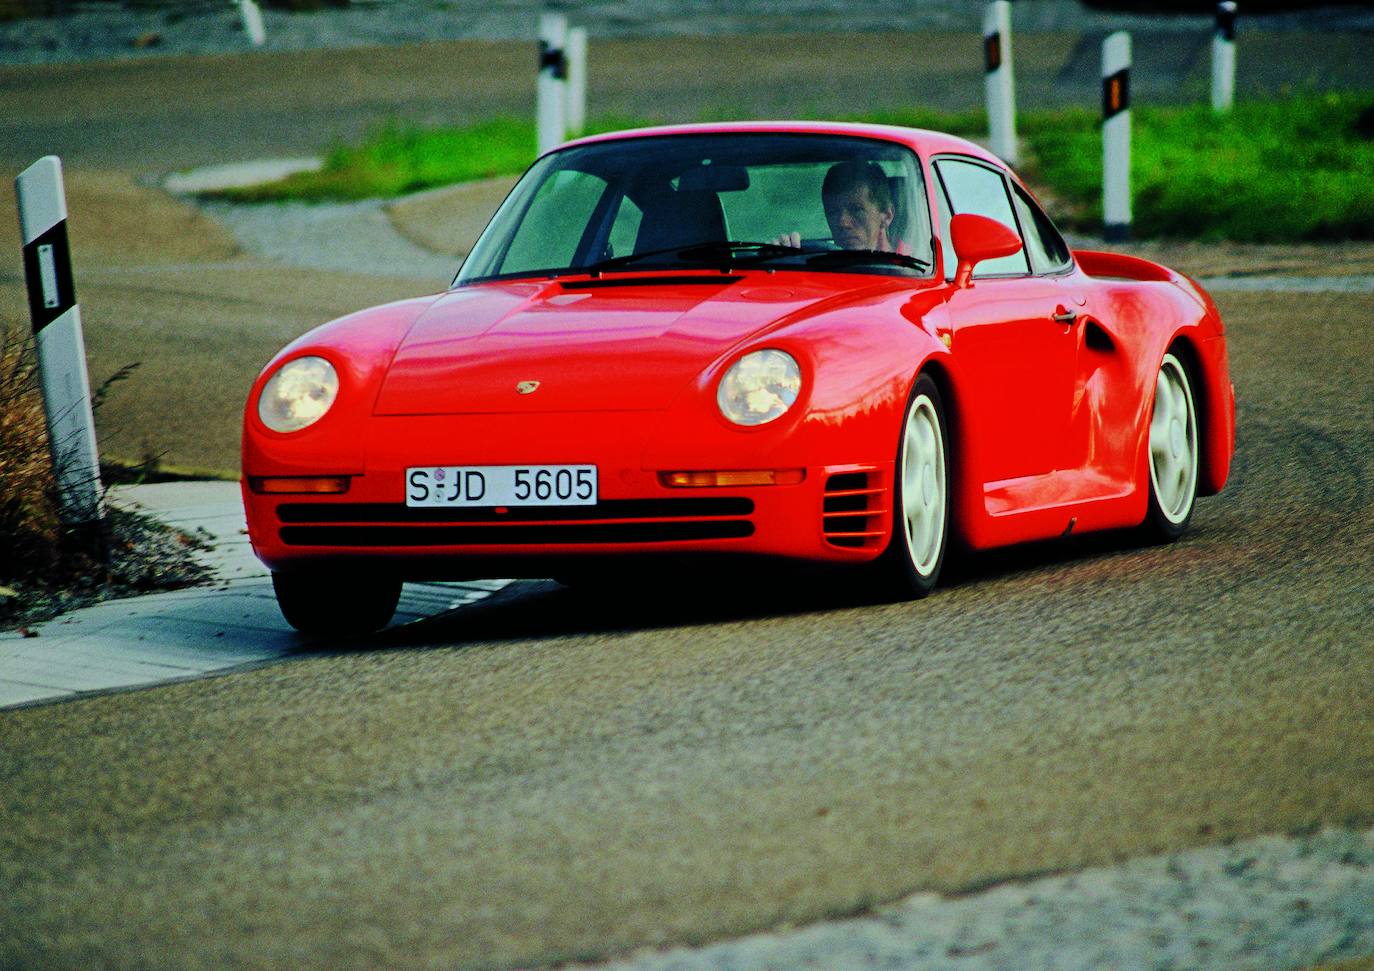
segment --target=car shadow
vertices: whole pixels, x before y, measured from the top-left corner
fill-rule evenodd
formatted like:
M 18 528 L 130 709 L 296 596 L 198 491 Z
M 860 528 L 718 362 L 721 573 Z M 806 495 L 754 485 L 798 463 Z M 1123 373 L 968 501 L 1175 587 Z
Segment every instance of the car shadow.
M 352 649 L 421 647 L 637 631 L 762 619 L 906 604 L 917 610 L 922 602 L 903 601 L 886 593 L 873 571 L 861 568 L 809 567 L 758 560 L 753 566 L 701 575 L 701 571 L 642 571 L 568 586 L 553 580 L 517 580 L 487 599 L 360 639 Z M 942 593 L 951 594 L 1040 571 L 1117 556 L 1148 556 L 1154 547 L 1144 544 L 1136 530 L 1120 530 L 1034 543 L 953 557 L 929 603 L 938 604 Z

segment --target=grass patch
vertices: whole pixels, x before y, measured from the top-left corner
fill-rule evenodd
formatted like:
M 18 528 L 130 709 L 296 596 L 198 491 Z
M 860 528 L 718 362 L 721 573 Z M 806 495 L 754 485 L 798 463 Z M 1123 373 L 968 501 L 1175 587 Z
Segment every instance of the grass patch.
M 1240 103 L 1229 116 L 1217 116 L 1205 105 L 1137 109 L 1134 114 L 1133 181 L 1135 232 L 1140 237 L 1171 236 L 1256 242 L 1374 239 L 1374 93 L 1321 95 L 1273 101 Z M 432 187 L 524 171 L 535 155 L 535 131 L 529 120 L 501 118 L 464 128 L 422 128 L 392 123 L 358 145 L 334 148 L 320 171 L 298 174 L 269 185 L 225 191 L 221 196 L 242 201 L 297 200 L 317 201 L 391 197 Z M 1091 231 L 1101 226 L 1101 163 L 1100 118 L 1090 109 L 1023 113 L 1019 122 L 1028 157 L 1024 171 L 1035 186 L 1054 201 L 1055 216 L 1065 225 Z M 983 110 L 952 113 L 912 108 L 871 112 L 842 120 L 934 129 L 977 138 L 987 130 Z M 634 118 L 600 119 L 591 130 L 601 132 L 647 124 Z
M 1137 109 L 1133 118 L 1133 208 L 1135 233 L 1141 237 L 1170 236 L 1253 242 L 1284 242 L 1374 238 L 1374 137 L 1366 129 L 1374 109 L 1374 95 L 1333 94 L 1289 100 L 1239 103 L 1230 115 L 1218 116 L 1206 106 Z M 1022 129 L 1031 157 L 1028 174 L 1069 207 L 1063 221 L 1090 229 L 1101 225 L 1101 124 L 1089 111 L 1031 115 Z
M 223 190 L 213 195 L 235 201 L 252 202 L 283 201 L 348 201 L 378 197 L 394 197 L 430 188 L 523 172 L 536 157 L 536 133 L 534 125 L 525 119 L 498 118 L 461 128 L 429 128 L 393 122 L 379 129 L 357 146 L 339 145 L 330 150 L 320 170 L 303 172 L 263 185 Z M 639 126 L 649 123 L 625 118 L 605 118 L 588 132 L 595 133 Z
M 318 201 L 343 201 L 374 197 L 392 197 L 432 187 L 523 171 L 535 156 L 535 129 L 530 123 L 510 118 L 498 118 L 465 128 L 429 128 L 393 123 L 383 127 L 356 146 L 337 146 L 329 152 L 320 171 L 297 173 L 275 183 L 222 191 L 218 196 L 238 201 L 255 202 L 289 200 Z

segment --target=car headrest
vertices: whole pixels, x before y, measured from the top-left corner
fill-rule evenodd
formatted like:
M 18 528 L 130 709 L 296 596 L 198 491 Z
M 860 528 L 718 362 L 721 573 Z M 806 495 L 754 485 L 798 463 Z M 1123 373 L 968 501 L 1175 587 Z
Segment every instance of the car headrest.
M 907 199 L 907 181 L 906 176 L 889 176 L 887 179 L 893 204 L 894 216 L 888 232 L 888 237 L 894 241 L 900 240 L 904 241 L 908 240 L 907 230 L 908 226 Z
M 656 197 L 644 207 L 634 250 L 639 253 L 679 246 L 685 247 L 705 242 L 725 241 L 726 237 L 724 213 L 718 197 L 713 191 L 676 190 L 664 192 Z

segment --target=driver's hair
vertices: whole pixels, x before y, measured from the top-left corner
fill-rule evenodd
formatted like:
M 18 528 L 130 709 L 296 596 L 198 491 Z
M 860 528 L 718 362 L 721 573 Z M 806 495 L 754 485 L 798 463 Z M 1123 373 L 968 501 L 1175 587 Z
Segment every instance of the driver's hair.
M 828 171 L 822 185 L 822 198 L 832 196 L 860 185 L 867 186 L 870 200 L 880 209 L 889 210 L 893 209 L 893 198 L 889 182 L 881 167 L 873 162 L 851 160 L 833 165 Z

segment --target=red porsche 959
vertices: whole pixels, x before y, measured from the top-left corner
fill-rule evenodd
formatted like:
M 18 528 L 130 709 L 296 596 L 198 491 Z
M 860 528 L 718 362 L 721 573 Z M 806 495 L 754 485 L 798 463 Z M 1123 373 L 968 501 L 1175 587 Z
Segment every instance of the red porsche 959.
M 871 565 L 901 594 L 920 598 L 934 587 L 952 542 L 977 550 L 1090 530 L 1137 526 L 1167 541 L 1187 528 L 1197 499 L 1223 488 L 1234 451 L 1234 399 L 1222 322 L 1210 298 L 1189 278 L 1141 258 L 1071 250 L 1018 176 L 974 143 L 938 133 L 883 126 L 809 123 L 735 123 L 646 129 L 581 139 L 540 157 L 504 201 L 447 291 L 361 311 L 313 330 L 286 347 L 265 369 L 249 395 L 243 438 L 243 490 L 253 548 L 269 568 L 284 617 L 301 631 L 368 631 L 390 620 L 404 579 L 561 575 L 638 558 L 759 556 Z

